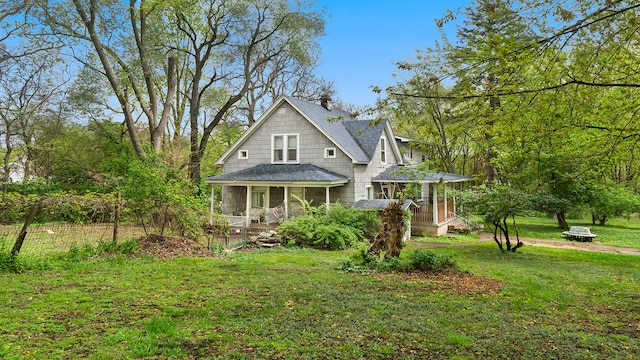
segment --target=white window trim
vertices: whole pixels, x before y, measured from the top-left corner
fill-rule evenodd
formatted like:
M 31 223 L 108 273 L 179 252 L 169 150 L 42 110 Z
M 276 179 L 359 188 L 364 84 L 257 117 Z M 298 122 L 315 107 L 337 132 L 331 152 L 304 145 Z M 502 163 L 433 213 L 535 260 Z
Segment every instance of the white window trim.
M 324 158 L 336 158 L 336 148 L 325 148 Z M 333 153 L 333 155 L 330 155 L 329 152 L 332 151 Z
M 288 134 L 272 134 L 271 139 L 271 164 L 298 164 L 300 160 L 300 138 L 299 133 L 290 133 Z M 274 153 L 275 137 L 282 136 L 283 138 L 283 161 L 275 161 L 274 157 Z M 296 136 L 296 147 L 297 155 L 295 161 L 288 161 L 288 140 L 289 136 Z
M 388 148 L 387 144 L 387 140 L 386 137 L 382 136 L 380 139 L 380 145 L 379 143 L 380 149 L 380 160 L 382 164 L 386 164 L 387 162 L 388 152 L 387 148 Z M 382 154 L 384 153 L 384 159 L 382 155 Z
M 248 159 L 248 150 L 239 150 L 238 153 L 238 159 Z

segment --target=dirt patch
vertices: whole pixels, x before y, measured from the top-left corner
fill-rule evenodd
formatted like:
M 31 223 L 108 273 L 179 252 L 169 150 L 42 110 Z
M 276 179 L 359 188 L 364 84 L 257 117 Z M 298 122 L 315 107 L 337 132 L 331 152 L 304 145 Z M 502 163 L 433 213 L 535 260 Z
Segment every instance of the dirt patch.
M 418 287 L 422 287 L 430 291 L 443 291 L 460 295 L 471 294 L 495 294 L 499 292 L 504 283 L 503 281 L 459 271 L 455 270 L 449 270 L 435 273 L 423 273 L 419 272 L 407 273 L 395 273 L 381 276 L 393 276 L 414 284 Z
M 185 238 L 160 236 L 161 235 L 152 234 L 137 240 L 140 247 L 138 254 L 165 259 L 180 257 L 214 257 L 215 254 L 201 245 L 197 242 L 193 240 Z
M 537 246 L 557 248 L 579 250 L 596 252 L 620 254 L 633 255 L 640 256 L 640 249 L 619 247 L 603 245 L 597 241 L 589 242 L 580 242 L 565 240 L 554 240 L 520 237 L 520 241 L 526 245 L 531 246 Z M 482 241 L 493 241 L 493 234 L 484 232 L 479 235 L 479 239 Z M 515 238 L 513 238 L 511 243 L 515 243 Z

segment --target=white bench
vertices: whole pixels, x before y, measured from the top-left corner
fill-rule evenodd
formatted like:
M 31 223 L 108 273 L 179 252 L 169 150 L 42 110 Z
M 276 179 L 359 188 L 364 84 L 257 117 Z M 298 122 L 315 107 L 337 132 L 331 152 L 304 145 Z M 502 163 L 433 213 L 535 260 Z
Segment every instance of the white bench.
M 597 235 L 590 232 L 590 229 L 586 227 L 576 226 L 572 226 L 569 231 L 565 231 L 561 234 L 570 240 L 585 241 L 592 241 Z

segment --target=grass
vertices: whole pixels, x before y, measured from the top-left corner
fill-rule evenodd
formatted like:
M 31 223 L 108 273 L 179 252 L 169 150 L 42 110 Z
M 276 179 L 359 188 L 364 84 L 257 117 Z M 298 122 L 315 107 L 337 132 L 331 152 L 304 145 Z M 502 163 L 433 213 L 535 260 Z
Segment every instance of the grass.
M 597 225 L 592 225 L 591 219 L 568 219 L 569 226 L 584 226 L 590 228 L 592 233 L 598 234 L 596 240 L 604 245 L 635 248 L 640 248 L 640 219 L 636 218 L 614 218 L 608 221 L 605 226 Z M 547 239 L 564 239 L 562 236 L 562 230 L 559 229 L 555 218 L 525 217 L 516 217 L 520 236 L 527 237 Z
M 521 248 L 517 253 L 500 253 L 493 242 L 471 243 L 459 241 L 433 250 L 453 256 L 460 267 L 474 274 L 503 281 L 503 286 L 496 292 L 456 292 L 446 290 L 457 286 L 443 278 L 343 273 L 335 267 L 353 253 L 289 249 L 238 253 L 222 258 L 184 258 L 165 260 L 146 258 L 105 257 L 73 262 L 67 257 L 56 258 L 50 270 L 15 274 L 0 274 L 2 314 L 0 318 L 0 359 L 55 359 L 78 358 L 101 359 L 141 358 L 280 359 L 469 359 L 473 358 L 520 359 L 556 358 L 595 359 L 634 359 L 640 357 L 640 257 L 532 247 Z M 404 257 L 421 243 L 409 242 Z

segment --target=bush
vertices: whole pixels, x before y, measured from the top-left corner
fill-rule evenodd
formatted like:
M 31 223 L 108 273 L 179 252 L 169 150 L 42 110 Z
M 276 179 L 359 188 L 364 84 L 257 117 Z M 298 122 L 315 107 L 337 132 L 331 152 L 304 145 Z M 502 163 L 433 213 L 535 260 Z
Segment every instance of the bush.
M 369 209 L 362 209 L 346 208 L 340 204 L 332 205 L 328 214 L 329 221 L 356 229 L 355 230 L 360 240 L 366 240 L 370 241 L 376 237 L 380 227 L 380 220 L 377 211 Z
M 382 256 L 377 256 L 361 249 L 357 253 L 351 256 L 351 258 L 341 263 L 338 267 L 339 270 L 350 272 L 368 272 L 372 271 L 385 272 L 397 271 L 400 272 L 428 272 L 432 273 L 442 271 L 448 269 L 458 269 L 457 265 L 450 254 L 446 254 L 436 253 L 432 251 L 423 249 L 418 249 L 410 253 L 406 259 L 402 259 L 398 257 Z
M 301 246 L 311 246 L 313 242 L 313 238 L 316 227 L 319 225 L 319 220 L 315 217 L 311 215 L 305 215 L 303 216 L 296 217 L 281 223 L 277 231 L 288 242 L 294 242 Z
M 376 236 L 380 225 L 380 221 L 375 211 L 346 208 L 339 204 L 332 205 L 327 215 L 318 209 L 311 211 L 307 202 L 305 207 L 306 215 L 293 218 L 280 224 L 278 231 L 287 244 L 293 244 L 321 249 L 339 250 L 346 249 L 359 242 L 368 242 Z
M 356 229 L 339 224 L 333 223 L 328 224 L 320 224 L 315 230 L 313 234 L 313 246 L 320 249 L 337 250 L 343 250 L 348 248 L 358 241 L 358 235 L 356 235 Z
M 101 254 L 101 253 L 120 254 L 133 254 L 138 250 L 139 246 L 137 240 L 130 240 L 122 242 L 104 241 L 100 241 L 96 249 L 96 253 Z
M 417 249 L 410 254 L 408 259 L 409 263 L 409 269 L 413 271 L 428 272 L 438 272 L 446 269 L 457 268 L 457 265 L 450 254 L 446 254 L 436 253 L 432 251 L 423 249 Z
M 0 249 L 0 273 L 8 272 L 15 273 L 22 272 L 24 269 L 23 263 L 22 265 L 20 256 L 12 257 L 9 252 L 4 249 Z

